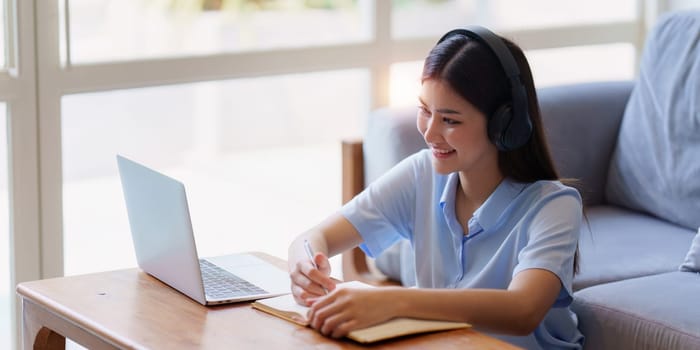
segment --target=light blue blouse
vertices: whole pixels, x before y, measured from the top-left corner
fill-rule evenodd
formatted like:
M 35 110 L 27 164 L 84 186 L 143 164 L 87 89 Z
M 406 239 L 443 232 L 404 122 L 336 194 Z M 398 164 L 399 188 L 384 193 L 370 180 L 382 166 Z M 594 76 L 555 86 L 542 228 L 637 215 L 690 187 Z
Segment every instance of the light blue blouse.
M 341 214 L 349 220 L 359 232 L 365 242 L 360 247 L 369 255 L 374 257 L 400 239 L 409 239 L 415 255 L 415 281 L 419 288 L 481 288 L 506 289 L 515 275 L 522 270 L 536 268 L 549 270 L 561 279 L 562 287 L 555 303 L 535 331 L 527 336 L 491 335 L 528 349 L 580 349 L 583 342 L 583 335 L 578 331 L 576 315 L 569 309 L 572 299 L 573 260 L 578 240 L 582 216 L 581 198 L 577 191 L 556 181 L 540 181 L 533 183 L 520 183 L 505 178 L 468 222 L 469 235 L 465 236 L 455 214 L 455 197 L 459 181 L 458 174 L 441 175 L 434 171 L 429 150 L 423 150 L 407 158 L 378 179 L 341 209 Z

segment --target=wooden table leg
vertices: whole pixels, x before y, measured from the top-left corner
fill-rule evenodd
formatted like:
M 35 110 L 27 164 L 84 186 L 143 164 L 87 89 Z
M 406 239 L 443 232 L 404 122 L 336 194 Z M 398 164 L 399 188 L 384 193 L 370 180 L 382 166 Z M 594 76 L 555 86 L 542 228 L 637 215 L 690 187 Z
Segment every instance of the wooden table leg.
M 65 349 L 65 337 L 45 327 L 42 327 L 37 334 L 35 338 L 33 349 L 35 350 L 44 349 Z
M 37 349 L 58 350 L 65 350 L 66 337 L 89 349 L 117 349 L 117 346 L 91 332 L 89 332 L 48 309 L 29 300 L 23 298 L 22 302 L 23 328 L 23 350 Z
M 23 303 L 22 325 L 23 323 L 22 349 L 26 350 L 35 349 L 33 350 L 48 349 L 65 349 L 65 337 L 44 326 L 42 322 L 41 317 L 36 306 L 23 299 Z

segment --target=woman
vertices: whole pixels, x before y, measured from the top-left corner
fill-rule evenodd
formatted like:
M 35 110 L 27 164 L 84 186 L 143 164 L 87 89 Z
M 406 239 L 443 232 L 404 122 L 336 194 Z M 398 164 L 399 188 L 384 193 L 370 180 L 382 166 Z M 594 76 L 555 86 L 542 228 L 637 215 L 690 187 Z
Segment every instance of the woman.
M 396 317 L 407 317 L 467 322 L 502 339 L 526 348 L 580 348 L 584 338 L 577 329 L 575 316 L 569 309 L 573 294 L 572 286 L 582 209 L 581 198 L 576 190 L 560 183 L 546 146 L 532 75 L 523 52 L 514 44 L 478 26 L 448 32 L 431 51 L 424 64 L 416 124 L 428 147 L 404 160 L 371 185 L 338 212 L 296 239 L 289 248 L 289 264 L 293 293 L 298 303 L 311 306 L 309 314 L 311 326 L 327 336 L 342 337 L 352 330 L 369 326 Z M 409 239 L 415 255 L 417 288 L 392 287 L 365 290 L 335 289 L 327 258 L 359 245 L 371 256 L 375 256 L 400 239 Z M 304 241 L 308 241 L 316 252 L 312 262 L 304 252 Z

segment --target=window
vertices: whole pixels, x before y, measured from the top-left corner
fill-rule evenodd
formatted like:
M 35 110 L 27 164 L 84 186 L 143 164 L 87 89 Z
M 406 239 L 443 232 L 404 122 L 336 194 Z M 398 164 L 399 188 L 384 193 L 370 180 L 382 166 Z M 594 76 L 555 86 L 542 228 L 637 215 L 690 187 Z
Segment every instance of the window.
M 432 37 L 436 38 L 450 29 L 475 23 L 481 11 L 478 7 L 483 7 L 478 0 L 392 0 L 392 37 L 397 38 Z
M 64 46 L 69 43 L 72 63 L 83 63 L 163 57 L 212 54 L 226 52 L 290 48 L 359 42 L 370 40 L 370 0 L 315 0 L 218 1 L 138 0 L 70 0 L 69 5 L 69 42 L 62 37 Z
M 635 21 L 637 14 L 637 0 L 608 1 L 604 0 L 595 0 L 583 2 L 574 0 L 531 0 L 527 1 L 517 0 L 392 0 L 392 33 L 395 38 L 436 37 L 453 28 L 476 24 L 484 25 L 501 31 L 506 30 L 538 29 L 556 26 L 564 26 L 625 21 Z
M 209 256 L 241 251 L 261 251 L 284 257 L 293 237 L 309 228 L 340 206 L 340 138 L 360 136 L 367 111 L 367 72 L 362 69 L 223 81 L 73 95 L 63 97 L 63 198 L 65 257 L 65 274 L 74 274 L 105 270 L 136 265 L 114 154 L 119 153 L 155 168 L 184 182 L 187 188 L 192 219 L 200 255 Z
M 423 66 L 423 61 L 414 61 L 408 62 L 395 63 L 391 65 L 390 74 L 390 104 L 394 106 L 418 106 L 418 97 L 420 93 L 420 78 Z
M 493 0 L 488 2 L 486 13 L 487 23 L 497 28 L 510 29 L 519 29 L 542 28 L 557 26 L 589 24 L 594 23 L 605 23 L 619 21 L 631 21 L 635 19 L 638 0 L 628 0 L 609 1 L 605 0 L 591 0 L 584 2 L 573 0 L 531 0 L 527 1 L 513 0 Z

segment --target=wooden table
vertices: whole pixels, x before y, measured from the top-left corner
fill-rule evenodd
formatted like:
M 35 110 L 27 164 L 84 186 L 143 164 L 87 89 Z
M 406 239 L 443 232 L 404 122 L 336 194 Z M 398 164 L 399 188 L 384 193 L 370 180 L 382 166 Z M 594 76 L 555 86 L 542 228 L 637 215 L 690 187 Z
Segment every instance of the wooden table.
M 23 349 L 64 349 L 66 337 L 90 349 L 144 349 L 307 349 L 311 348 L 334 349 L 359 349 L 367 347 L 348 340 L 336 340 L 325 337 L 313 329 L 299 326 L 251 308 L 248 302 L 206 308 L 138 269 L 122 270 L 20 283 L 16 289 L 22 300 L 23 312 Z M 371 345 L 377 349 L 422 349 L 426 348 L 445 349 L 515 349 L 511 345 L 470 329 L 452 331 L 407 337 Z M 267 255 L 256 254 L 285 268 L 284 261 Z

